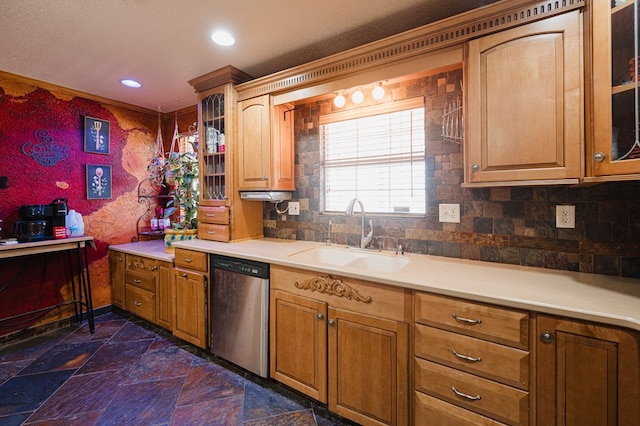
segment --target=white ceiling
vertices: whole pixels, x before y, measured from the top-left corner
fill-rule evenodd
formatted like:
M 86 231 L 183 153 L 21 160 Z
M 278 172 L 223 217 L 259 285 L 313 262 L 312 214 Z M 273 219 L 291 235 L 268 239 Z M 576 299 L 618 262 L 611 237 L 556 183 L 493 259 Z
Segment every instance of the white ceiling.
M 193 89 L 187 81 L 229 64 L 233 65 L 256 78 L 373 41 L 496 1 L 488 0 L 188 0 L 0 0 L 0 70 L 138 106 L 168 112 L 194 104 L 196 100 Z M 232 47 L 219 47 L 210 40 L 211 32 L 223 27 L 234 34 L 237 44 Z M 134 78 L 144 86 L 139 89 L 126 88 L 118 82 L 123 78 Z

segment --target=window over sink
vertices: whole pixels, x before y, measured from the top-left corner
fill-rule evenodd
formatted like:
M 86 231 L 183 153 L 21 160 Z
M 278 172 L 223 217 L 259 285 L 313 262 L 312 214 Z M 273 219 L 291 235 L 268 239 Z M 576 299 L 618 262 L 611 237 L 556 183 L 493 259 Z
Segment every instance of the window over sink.
M 425 114 L 424 99 L 420 97 L 324 115 L 320 117 L 321 164 L 323 197 L 322 208 L 324 213 L 343 212 L 351 199 L 356 196 L 364 203 L 367 213 L 401 215 L 424 215 L 426 211 L 425 140 Z

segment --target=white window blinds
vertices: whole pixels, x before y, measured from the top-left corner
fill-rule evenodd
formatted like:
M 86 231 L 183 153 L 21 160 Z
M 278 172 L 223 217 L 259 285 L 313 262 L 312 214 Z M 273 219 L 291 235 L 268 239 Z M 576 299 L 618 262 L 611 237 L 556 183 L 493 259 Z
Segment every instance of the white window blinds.
M 362 201 L 367 213 L 396 214 L 425 214 L 426 203 L 425 198 L 425 113 L 423 97 L 393 103 L 325 115 L 320 117 L 320 135 L 321 139 L 324 199 L 324 212 L 343 212 L 352 198 L 357 197 Z

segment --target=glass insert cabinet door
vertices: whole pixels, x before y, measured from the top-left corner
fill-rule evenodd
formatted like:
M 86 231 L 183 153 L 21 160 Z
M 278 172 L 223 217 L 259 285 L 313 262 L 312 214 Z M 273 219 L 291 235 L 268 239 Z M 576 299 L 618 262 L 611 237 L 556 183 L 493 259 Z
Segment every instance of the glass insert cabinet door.
M 640 145 L 638 128 L 640 121 L 638 76 L 640 69 L 638 20 L 639 0 L 602 0 L 593 2 L 594 14 L 593 30 L 594 94 L 594 137 L 593 170 L 595 175 L 640 174 Z
M 202 176 L 201 201 L 206 205 L 224 205 L 228 198 L 227 185 L 227 172 L 226 168 L 227 162 L 225 135 L 225 93 L 212 93 L 201 100 L 202 127 L 201 134 L 201 150 L 202 166 L 201 170 Z

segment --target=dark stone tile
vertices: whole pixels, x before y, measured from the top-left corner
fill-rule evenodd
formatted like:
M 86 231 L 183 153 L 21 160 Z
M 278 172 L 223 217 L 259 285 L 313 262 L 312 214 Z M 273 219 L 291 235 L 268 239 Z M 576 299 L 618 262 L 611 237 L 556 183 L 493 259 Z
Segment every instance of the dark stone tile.
M 567 258 L 566 253 L 558 252 L 554 252 L 548 251 L 543 253 L 543 266 L 548 269 L 567 270 Z
M 594 255 L 594 272 L 598 274 L 611 275 L 616 276 L 620 275 L 620 268 L 619 257 L 615 256 L 610 256 Z
M 243 426 L 278 426 L 285 425 L 308 426 L 316 426 L 316 421 L 312 411 L 309 409 L 300 411 L 253 420 L 243 422 Z
M 241 395 L 240 395 L 200 402 L 195 404 L 176 407 L 170 423 L 171 426 L 195 425 L 204 426 L 216 426 L 239 425 L 242 412 L 244 397 Z
M 520 263 L 520 253 L 519 249 L 515 248 L 500 248 L 500 263 L 512 264 L 519 265 Z
M 88 412 L 103 411 L 109 404 L 119 390 L 119 386 L 126 376 L 126 371 L 111 371 L 70 377 L 64 385 L 36 411 L 29 421 L 42 421 L 67 417 L 71 417 Z
M 119 370 L 124 369 L 129 370 L 133 368 L 151 344 L 153 340 L 135 340 L 137 341 L 108 343 L 104 345 L 78 370 L 76 374 L 82 374 L 110 370 Z
M 480 248 L 480 260 L 490 262 L 498 262 L 500 259 L 500 253 L 499 248 L 495 247 L 486 247 L 486 246 Z
M 281 393 L 268 388 L 264 387 L 247 379 L 245 387 L 245 394 L 242 421 L 245 422 L 266 417 L 274 416 L 302 410 L 309 408 L 302 405 L 302 401 L 298 402 L 291 399 Z
M 15 375 L 24 368 L 31 363 L 31 360 L 23 360 L 19 361 L 6 362 L 0 363 L 0 385 Z
M 142 356 L 137 364 L 130 372 L 126 382 L 128 384 L 158 380 L 177 377 L 185 377 L 189 372 L 190 367 L 196 356 L 176 346 L 172 346 L 161 349 L 147 352 Z
M 175 379 L 162 380 L 121 386 L 115 396 L 102 415 L 98 420 L 98 424 L 127 425 L 149 425 L 168 424 L 171 418 L 177 398 L 184 382 L 184 378 L 173 378 Z
M 27 367 L 20 372 L 20 375 L 25 375 L 49 371 L 73 369 L 74 370 L 80 368 L 104 343 L 104 341 L 71 344 L 64 344 L 56 345 L 37 359 Z
M 501 234 L 512 235 L 514 232 L 514 225 L 512 220 L 510 219 L 496 218 L 494 221 L 494 232 L 497 234 Z
M 489 234 L 493 232 L 493 219 L 484 217 L 476 217 L 473 221 L 473 231 L 477 233 L 484 233 Z
M 74 328 L 70 329 L 61 329 L 45 334 L 34 337 L 29 339 L 18 341 L 12 344 L 0 348 L 0 362 L 23 360 L 35 360 L 52 347 L 70 334 Z
M 73 370 L 63 370 L 25 376 L 17 376 L 12 378 L 0 386 L 0 394 L 2 397 L 0 404 L 0 416 L 35 410 L 46 400 L 73 374 Z
M 122 342 L 123 341 L 141 340 L 154 339 L 158 333 L 147 329 L 139 325 L 129 322 L 125 323 L 117 333 L 113 336 L 112 341 Z
M 609 223 L 595 222 L 585 223 L 585 236 L 588 241 L 603 242 L 607 242 L 611 241 L 611 224 Z
M 109 321 L 102 321 L 95 324 L 95 332 L 91 335 L 88 324 L 86 324 L 79 328 L 73 333 L 68 336 L 62 343 L 66 344 L 92 341 L 109 340 L 127 321 L 123 319 L 117 319 Z
M 640 257 L 622 257 L 622 276 L 636 278 L 640 278 Z
M 17 426 L 22 425 L 25 421 L 31 414 L 31 412 L 25 412 L 27 413 L 22 413 L 6 416 L 0 416 L 0 424 L 4 426 Z
M 243 377 L 224 368 L 216 364 L 210 362 L 205 364 L 200 364 L 191 368 L 187 377 L 183 388 L 177 403 L 178 406 L 189 405 L 195 404 L 202 401 L 211 401 L 216 399 L 240 396 L 244 396 L 244 391 L 245 381 Z
M 543 266 L 543 250 L 527 249 L 522 249 L 521 252 L 521 265 L 528 266 L 539 267 Z
M 50 419 L 32 422 L 30 418 L 25 424 L 31 426 L 41 425 L 45 426 L 89 426 L 98 425 L 97 421 L 103 411 L 94 411 L 90 412 L 84 412 L 54 419 Z
M 313 410 L 317 426 L 354 426 L 358 424 L 328 411 L 327 407 L 323 405 L 317 403 L 313 403 Z

